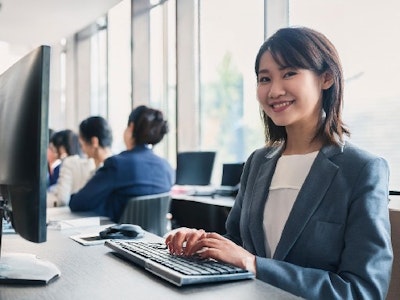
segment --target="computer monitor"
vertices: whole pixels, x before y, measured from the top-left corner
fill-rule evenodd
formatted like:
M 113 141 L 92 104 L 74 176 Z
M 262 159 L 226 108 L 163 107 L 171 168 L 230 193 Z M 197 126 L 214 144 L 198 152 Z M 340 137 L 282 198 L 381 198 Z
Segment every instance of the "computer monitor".
M 181 152 L 177 154 L 176 182 L 177 185 L 195 185 L 200 186 L 205 185 L 209 185 L 211 181 L 211 178 L 216 152 L 210 151 L 193 151 L 191 152 Z
M 216 190 L 215 194 L 217 195 L 233 197 L 237 195 L 239 188 L 240 181 L 241 177 L 243 171 L 244 163 L 225 163 L 223 164 L 221 184 Z
M 240 182 L 240 179 L 243 171 L 244 163 L 224 163 L 222 173 L 221 186 L 228 186 L 233 187 L 237 186 Z
M 46 153 L 48 145 L 48 117 L 50 58 L 50 46 L 40 46 L 19 60 L 2 74 L 0 76 L 0 126 L 1 130 L 0 139 L 0 218 L 10 219 L 15 232 L 25 239 L 35 243 L 45 242 L 47 237 L 46 216 L 46 190 L 47 164 Z M 0 262 L 0 283 L 19 283 L 44 284 L 59 276 L 60 272 L 52 263 L 41 259 L 32 254 L 10 253 L 1 253 Z

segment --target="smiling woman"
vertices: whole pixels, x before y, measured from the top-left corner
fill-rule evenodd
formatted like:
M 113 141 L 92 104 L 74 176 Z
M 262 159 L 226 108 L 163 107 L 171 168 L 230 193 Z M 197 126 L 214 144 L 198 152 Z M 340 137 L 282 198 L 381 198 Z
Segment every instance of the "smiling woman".
M 391 245 L 388 209 L 388 183 L 389 169 L 386 161 L 351 144 L 345 139 L 349 132 L 342 122 L 343 73 L 336 49 L 323 34 L 305 27 L 281 29 L 263 43 L 256 57 L 255 70 L 257 77 L 258 100 L 262 109 L 267 145 L 254 151 L 247 160 L 242 174 L 239 192 L 227 219 L 225 236 L 196 229 L 182 228 L 170 233 L 165 240 L 170 252 L 177 255 L 195 255 L 220 260 L 251 271 L 261 280 L 306 299 L 385 299 L 388 289 L 393 256 Z

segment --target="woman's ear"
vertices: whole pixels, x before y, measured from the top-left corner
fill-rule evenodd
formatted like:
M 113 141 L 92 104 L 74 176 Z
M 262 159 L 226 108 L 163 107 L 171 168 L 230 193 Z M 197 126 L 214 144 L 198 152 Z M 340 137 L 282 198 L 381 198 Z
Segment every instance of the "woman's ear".
M 134 127 L 135 127 L 134 122 L 133 122 L 129 123 L 129 124 L 128 128 L 131 134 L 131 137 L 133 137 Z
M 332 73 L 328 72 L 326 72 L 321 75 L 322 77 L 322 89 L 325 90 L 329 89 L 329 88 L 333 85 L 334 81 Z
M 68 156 L 68 154 L 66 148 L 64 146 L 60 146 L 57 150 L 58 158 L 61 159 L 62 159 Z
M 96 137 L 92 137 L 91 140 L 91 144 L 94 148 L 98 148 L 99 146 L 99 139 Z

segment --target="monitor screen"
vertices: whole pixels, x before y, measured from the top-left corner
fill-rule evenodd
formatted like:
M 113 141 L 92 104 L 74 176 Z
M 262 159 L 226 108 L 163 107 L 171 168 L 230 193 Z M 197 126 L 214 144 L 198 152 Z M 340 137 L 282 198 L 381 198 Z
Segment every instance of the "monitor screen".
M 176 182 L 177 185 L 209 185 L 211 181 L 211 178 L 216 152 L 208 151 L 197 151 L 193 152 L 181 152 L 177 154 Z
M 49 90 L 50 60 L 50 46 L 41 46 L 19 60 L 2 74 L 0 76 L 0 198 L 0 216 L 10 219 L 15 232 L 25 239 L 37 243 L 45 242 L 47 230 L 46 223 L 46 188 L 47 166 L 46 153 L 48 145 L 48 112 Z M 43 264 L 33 256 L 28 258 L 17 255 L 2 255 L 0 259 L 0 281 L 12 283 L 19 280 L 31 282 L 36 278 L 29 278 L 29 268 L 36 269 L 36 273 L 42 273 L 37 271 Z M 44 273 L 49 272 L 48 268 L 43 270 Z
M 223 164 L 223 169 L 222 173 L 221 186 L 229 186 L 233 187 L 238 185 L 240 183 L 240 179 L 243 171 L 244 163 L 227 163 Z

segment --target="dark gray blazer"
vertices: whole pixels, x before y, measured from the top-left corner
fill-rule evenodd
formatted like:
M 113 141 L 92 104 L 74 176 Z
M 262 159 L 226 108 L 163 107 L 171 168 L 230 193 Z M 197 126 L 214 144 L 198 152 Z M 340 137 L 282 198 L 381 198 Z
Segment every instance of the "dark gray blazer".
M 389 169 L 386 161 L 347 143 L 343 147 L 335 146 L 326 146 L 320 150 L 300 191 L 289 216 L 272 259 L 265 249 L 265 235 L 263 229 L 263 213 L 271 181 L 277 161 L 281 154 L 281 147 L 261 148 L 252 153 L 244 168 L 239 192 L 226 224 L 227 232 L 226 236 L 252 253 L 256 255 L 257 278 L 306 299 L 384 299 L 388 290 L 393 256 L 391 245 L 388 211 L 388 187 Z

